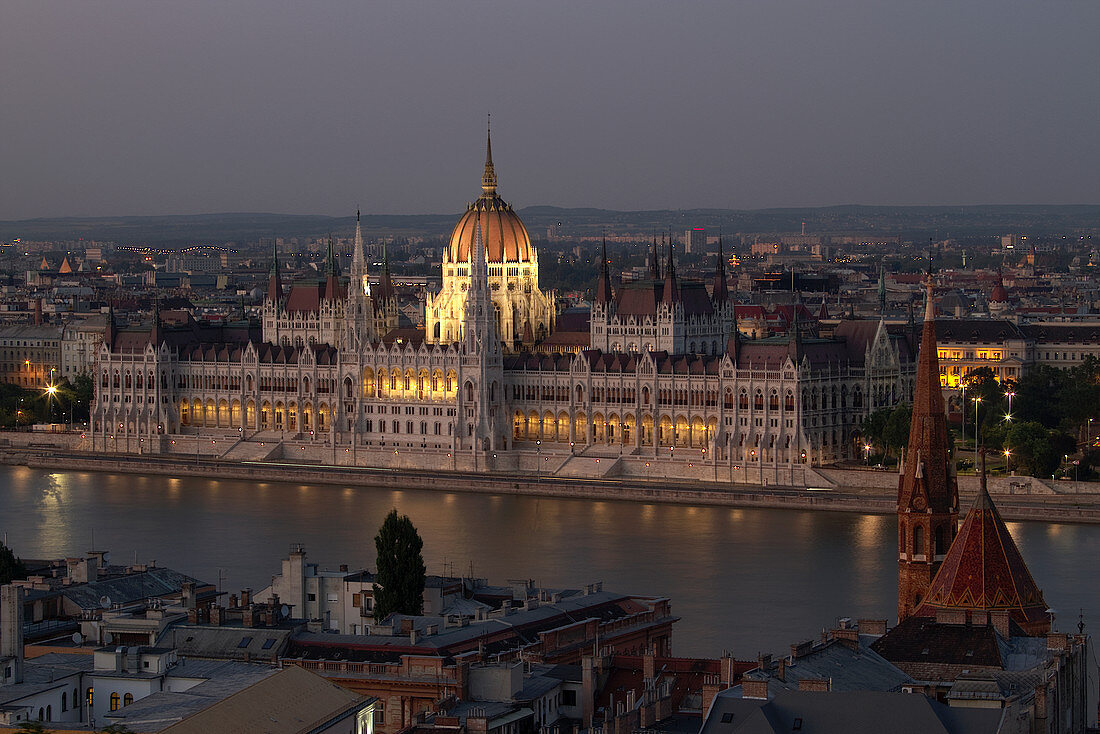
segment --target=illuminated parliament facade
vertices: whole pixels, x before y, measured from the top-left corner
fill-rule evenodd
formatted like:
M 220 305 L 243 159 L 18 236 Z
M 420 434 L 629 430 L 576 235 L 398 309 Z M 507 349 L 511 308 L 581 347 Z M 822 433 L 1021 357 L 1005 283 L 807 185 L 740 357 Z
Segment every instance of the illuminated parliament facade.
M 874 322 L 842 322 L 833 338 L 821 339 L 795 324 L 789 336 L 747 340 L 739 336 L 721 254 L 711 286 L 677 277 L 671 244 L 661 268 L 655 253 L 649 278 L 614 288 L 605 252 L 592 309 L 590 347 L 573 354 L 549 354 L 532 348 L 555 329 L 554 296 L 539 289 L 537 253 L 518 215 L 498 196 L 491 155 L 487 155 L 481 196 L 462 214 L 443 256 L 443 289 L 427 301 L 424 328 L 399 328 L 397 300 L 386 262 L 371 285 L 358 220 L 350 273 L 343 278 L 332 252 L 321 280 L 284 285 L 275 252 L 260 324 L 245 322 L 214 325 L 196 322 L 185 312 L 154 312 L 151 324 L 119 330 L 110 318 L 97 364 L 96 393 L 86 448 L 110 452 L 207 455 L 233 460 L 266 460 L 383 467 L 517 472 L 576 477 L 670 477 L 799 485 L 812 481 L 812 468 L 857 456 L 854 438 L 865 414 L 912 398 L 915 369 L 915 339 Z

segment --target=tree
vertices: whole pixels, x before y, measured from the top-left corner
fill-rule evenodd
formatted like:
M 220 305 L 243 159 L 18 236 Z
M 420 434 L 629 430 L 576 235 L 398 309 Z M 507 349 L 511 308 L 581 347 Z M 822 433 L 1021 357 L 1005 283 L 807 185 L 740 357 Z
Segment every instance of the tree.
M 19 724 L 15 731 L 21 734 L 49 734 L 52 730 L 46 729 L 40 721 L 24 721 Z
M 399 516 L 395 508 L 386 517 L 375 539 L 377 554 L 377 583 L 373 585 L 375 620 L 380 621 L 392 613 L 418 615 L 422 612 L 423 596 L 426 580 L 426 570 L 422 555 L 423 541 L 408 516 Z
M 6 584 L 10 583 L 13 579 L 21 579 L 26 577 L 27 573 L 27 569 L 20 559 L 16 557 L 12 551 L 4 544 L 0 542 L 0 585 Z
M 122 724 L 115 723 L 98 730 L 98 734 L 136 734 L 129 728 Z
M 901 403 L 891 411 L 882 432 L 882 437 L 888 453 L 890 448 L 894 448 L 901 452 L 906 448 L 909 438 L 909 434 L 912 417 L 912 407 L 907 403 Z
M 1019 473 L 1039 477 L 1050 476 L 1058 466 L 1060 456 L 1052 443 L 1049 432 L 1042 424 L 1032 421 L 1015 423 L 1005 436 L 1006 447 L 1012 451 L 1014 465 L 1019 468 Z
M 881 408 L 867 415 L 861 425 L 861 430 L 862 436 L 866 444 L 881 446 L 885 447 L 884 433 L 892 411 L 887 408 Z

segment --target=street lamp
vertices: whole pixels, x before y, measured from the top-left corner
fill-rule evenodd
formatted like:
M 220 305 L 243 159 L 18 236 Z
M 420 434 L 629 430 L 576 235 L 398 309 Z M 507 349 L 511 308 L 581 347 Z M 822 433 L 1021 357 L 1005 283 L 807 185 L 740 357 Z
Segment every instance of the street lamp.
M 1011 452 L 1008 448 L 1003 451 L 1006 461 L 1006 474 L 1010 474 L 1010 462 Z
M 871 449 L 871 445 L 866 443 L 865 443 L 863 447 L 864 452 L 865 456 L 865 465 L 869 465 L 869 453 Z
M 961 381 L 961 390 L 962 398 L 961 396 L 962 420 L 961 424 L 962 430 L 962 441 L 965 445 L 965 429 L 966 425 L 965 416 L 965 391 L 966 385 L 965 381 Z
M 1008 411 L 1005 415 L 1006 422 L 1012 422 L 1012 414 L 1011 405 L 1012 399 L 1015 395 L 1014 391 L 1008 391 L 1004 393 L 1008 400 Z
M 536 472 L 536 481 L 539 482 L 541 481 L 541 440 L 536 440 L 537 457 Z
M 979 425 L 979 407 L 982 400 L 981 396 L 974 397 L 975 409 L 975 471 L 976 473 L 979 461 L 978 453 L 979 453 L 980 434 Z

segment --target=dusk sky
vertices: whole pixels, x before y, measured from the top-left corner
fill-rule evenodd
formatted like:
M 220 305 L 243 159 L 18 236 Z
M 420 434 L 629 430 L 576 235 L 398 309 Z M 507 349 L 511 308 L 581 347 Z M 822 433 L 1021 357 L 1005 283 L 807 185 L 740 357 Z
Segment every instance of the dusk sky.
M 534 204 L 635 209 L 715 207 L 745 208 L 847 204 L 1100 203 L 1100 1 L 1050 0 L 1045 2 L 850 0 L 675 2 L 371 2 L 339 0 L 305 3 L 268 0 L 203 2 L 2 0 L 0 18 L 0 219 L 250 211 L 321 214 L 457 212 L 479 194 L 487 111 L 492 113 L 494 155 L 502 196 L 517 208 Z

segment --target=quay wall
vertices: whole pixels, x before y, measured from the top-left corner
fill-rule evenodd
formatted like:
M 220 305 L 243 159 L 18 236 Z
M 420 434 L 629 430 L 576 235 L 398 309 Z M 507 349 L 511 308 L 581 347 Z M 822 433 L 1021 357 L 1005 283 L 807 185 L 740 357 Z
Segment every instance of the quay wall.
M 541 473 L 542 466 L 563 466 L 562 457 L 527 457 L 508 466 L 475 466 L 471 455 L 438 462 L 439 469 L 426 470 L 420 452 L 408 451 L 404 461 L 399 451 L 395 460 L 387 452 L 385 466 L 339 465 L 342 460 L 350 465 L 354 460 L 326 447 L 308 446 L 304 449 L 290 441 L 259 446 L 245 442 L 236 450 L 247 449 L 244 459 L 201 454 L 199 442 L 161 453 L 142 455 L 89 451 L 78 434 L 20 434 L 7 434 L 0 442 L 0 463 L 25 465 L 36 468 L 163 475 L 355 486 L 558 497 L 603 501 L 624 501 L 894 514 L 898 475 L 894 472 L 814 468 L 807 478 L 809 486 L 787 486 L 777 483 L 732 483 L 689 476 L 640 477 L 622 469 L 627 457 L 603 458 L 609 472 L 601 477 Z M 989 479 L 989 489 L 1005 519 L 1057 522 L 1100 523 L 1100 483 L 1039 481 L 1028 477 L 998 477 Z M 979 489 L 976 476 L 961 476 L 959 480 L 962 508 L 964 512 Z M 380 457 L 355 457 L 354 463 L 361 464 Z

